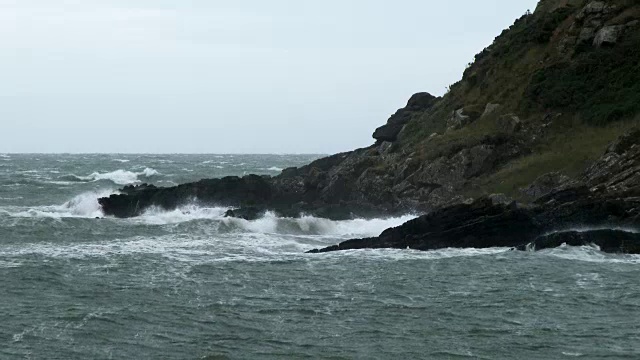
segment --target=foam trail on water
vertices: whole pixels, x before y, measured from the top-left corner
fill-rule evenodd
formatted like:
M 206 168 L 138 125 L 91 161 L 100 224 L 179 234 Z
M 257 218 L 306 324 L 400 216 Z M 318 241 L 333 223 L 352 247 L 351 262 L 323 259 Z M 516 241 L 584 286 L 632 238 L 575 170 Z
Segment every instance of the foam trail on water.
M 103 173 L 95 172 L 87 176 L 81 176 L 73 175 L 62 177 L 62 180 L 84 182 L 91 182 L 103 180 L 108 180 L 119 185 L 128 185 L 142 182 L 139 177 L 149 178 L 160 174 L 157 170 L 150 168 L 145 168 L 143 171 L 139 172 L 126 171 L 121 169 L 110 172 Z
M 507 252 L 509 249 L 445 249 L 427 252 L 395 249 L 382 249 L 342 252 L 326 254 L 321 256 L 303 253 L 311 248 L 297 239 L 274 235 L 236 234 L 218 237 L 214 240 L 206 237 L 188 237 L 172 234 L 158 237 L 144 237 L 140 236 L 127 239 L 84 243 L 56 244 L 45 243 L 13 245 L 0 247 L 0 257 L 7 259 L 29 255 L 39 255 L 54 258 L 110 258 L 135 254 L 153 254 L 174 260 L 197 264 L 225 262 L 246 262 L 301 261 L 324 261 L 328 258 L 351 258 L 355 261 L 375 261 L 434 260 L 464 257 L 489 256 Z

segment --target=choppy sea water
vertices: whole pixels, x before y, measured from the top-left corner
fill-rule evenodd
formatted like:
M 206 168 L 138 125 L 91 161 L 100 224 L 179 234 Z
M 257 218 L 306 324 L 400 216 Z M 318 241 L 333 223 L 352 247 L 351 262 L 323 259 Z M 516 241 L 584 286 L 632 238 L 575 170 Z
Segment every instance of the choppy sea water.
M 316 156 L 276 155 L 21 155 L 0 155 L 0 359 L 263 359 L 267 358 L 396 359 L 561 359 L 640 358 L 640 256 L 607 255 L 595 249 L 565 247 L 534 253 L 513 252 L 506 249 L 468 250 L 452 249 L 430 252 L 403 250 L 370 250 L 318 255 L 303 254 L 306 250 L 331 245 L 350 238 L 378 235 L 384 228 L 401 224 L 412 217 L 335 222 L 311 217 L 284 219 L 269 214 L 256 222 L 223 218 L 224 208 L 187 206 L 172 212 L 152 209 L 140 218 L 121 220 L 101 217 L 96 198 L 114 193 L 123 185 L 144 182 L 165 186 L 212 177 L 250 173 L 277 174 L 280 169 L 309 163 Z

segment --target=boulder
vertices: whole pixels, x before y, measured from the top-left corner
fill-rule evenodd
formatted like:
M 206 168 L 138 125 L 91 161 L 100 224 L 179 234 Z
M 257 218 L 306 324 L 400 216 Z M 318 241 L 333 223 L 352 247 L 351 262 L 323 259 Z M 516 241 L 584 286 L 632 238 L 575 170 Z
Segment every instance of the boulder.
M 481 114 L 481 118 L 484 118 L 492 114 L 497 111 L 500 107 L 501 106 L 500 104 L 496 104 L 488 103 L 486 106 L 484 111 L 482 115 Z
M 266 212 L 266 208 L 250 207 L 243 207 L 245 208 L 233 209 L 228 210 L 225 214 L 225 217 L 241 218 L 242 219 L 251 221 L 256 220 L 263 217 Z
M 452 112 L 451 116 L 448 121 L 447 124 L 449 130 L 456 130 L 462 128 L 470 123 L 475 120 L 471 116 L 464 113 L 464 109 L 462 108 Z
M 388 119 L 387 124 L 384 125 L 376 129 L 372 136 L 378 141 L 385 142 L 393 142 L 397 140 L 398 136 L 404 127 L 412 118 L 416 114 L 424 111 L 432 107 L 438 99 L 438 98 L 426 92 L 422 92 L 413 95 L 409 100 L 406 107 L 400 109 Z
M 405 124 L 388 124 L 380 127 L 376 129 L 372 136 L 372 137 L 378 141 L 385 142 L 395 142 L 399 134 L 402 130 Z
M 616 44 L 618 40 L 625 28 L 625 26 L 617 25 L 612 26 L 606 26 L 602 28 L 597 32 L 593 41 L 593 45 L 597 47 Z
M 429 108 L 433 105 L 434 101 L 438 98 L 426 92 L 421 92 L 413 95 L 410 98 L 405 109 L 409 111 L 420 111 L 425 110 Z

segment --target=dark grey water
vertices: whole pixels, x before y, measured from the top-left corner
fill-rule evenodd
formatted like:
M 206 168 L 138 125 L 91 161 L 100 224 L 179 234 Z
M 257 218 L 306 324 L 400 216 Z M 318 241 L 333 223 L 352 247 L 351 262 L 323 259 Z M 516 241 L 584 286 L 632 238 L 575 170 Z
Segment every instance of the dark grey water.
M 142 181 L 166 186 L 202 178 L 256 172 L 276 175 L 278 169 L 308 163 L 314 156 L 116 155 L 0 155 L 0 359 L 100 359 L 351 358 L 374 359 L 422 358 L 439 359 L 559 359 L 640 358 L 640 257 L 607 255 L 592 248 L 562 248 L 536 253 L 519 253 L 502 249 L 423 252 L 392 250 L 364 251 L 325 255 L 305 255 L 303 251 L 355 237 L 371 236 L 411 218 L 333 222 L 316 218 L 284 219 L 269 215 L 255 222 L 222 218 L 225 209 L 190 206 L 171 212 L 152 210 L 138 219 L 94 219 L 101 215 L 95 198 L 115 192 L 120 185 Z

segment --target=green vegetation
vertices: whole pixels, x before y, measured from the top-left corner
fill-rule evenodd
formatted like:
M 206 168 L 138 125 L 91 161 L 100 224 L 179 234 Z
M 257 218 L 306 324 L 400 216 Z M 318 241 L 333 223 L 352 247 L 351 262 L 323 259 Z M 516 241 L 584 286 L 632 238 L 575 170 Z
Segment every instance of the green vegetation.
M 527 109 L 537 111 L 547 109 L 570 111 L 578 113 L 586 123 L 600 125 L 606 124 L 618 120 L 631 117 L 640 111 L 640 51 L 640 36 L 635 34 L 614 47 L 597 49 L 592 48 L 578 54 L 571 60 L 538 70 L 534 75 L 530 84 L 525 93 L 525 102 Z
M 588 1 L 568 1 L 574 5 L 524 15 L 495 39 L 494 43 L 475 57 L 475 61 L 465 70 L 462 80 L 450 86 L 449 91 L 434 107 L 421 114 L 415 114 L 393 147 L 393 151 L 411 155 L 416 167 L 443 156 L 450 156 L 466 148 L 471 148 L 479 144 L 519 144 L 526 154 L 496 168 L 473 180 L 466 195 L 475 196 L 488 193 L 504 193 L 517 198 L 522 196 L 520 189 L 529 185 L 540 176 L 550 172 L 560 172 L 575 179 L 596 159 L 601 156 L 607 145 L 620 135 L 640 123 L 640 25 L 628 29 L 619 38 L 615 45 L 598 48 L 592 45 L 590 40 L 579 46 L 577 40 L 584 24 L 575 17 Z M 610 0 L 608 4 L 617 6 L 618 10 L 600 18 L 603 25 L 621 25 L 640 19 L 640 5 L 634 0 Z M 512 113 L 522 119 L 522 126 L 529 131 L 505 134 L 498 124 L 501 115 Z M 463 108 L 465 114 L 479 119 L 458 130 L 447 130 L 447 123 L 454 111 Z M 480 117 L 488 103 L 500 104 L 500 108 L 490 116 Z M 547 9 L 553 9 L 560 1 L 549 1 Z
M 640 118 L 636 120 L 616 123 L 605 126 L 576 125 L 569 127 L 551 129 L 550 135 L 544 141 L 536 147 L 531 155 L 514 160 L 503 167 L 497 172 L 479 181 L 480 188 L 484 189 L 484 193 L 504 193 L 519 199 L 522 195 L 520 189 L 530 184 L 542 175 L 552 172 L 560 172 L 570 177 L 579 178 L 583 171 L 595 160 L 602 155 L 606 146 L 614 140 L 621 134 L 640 125 Z

